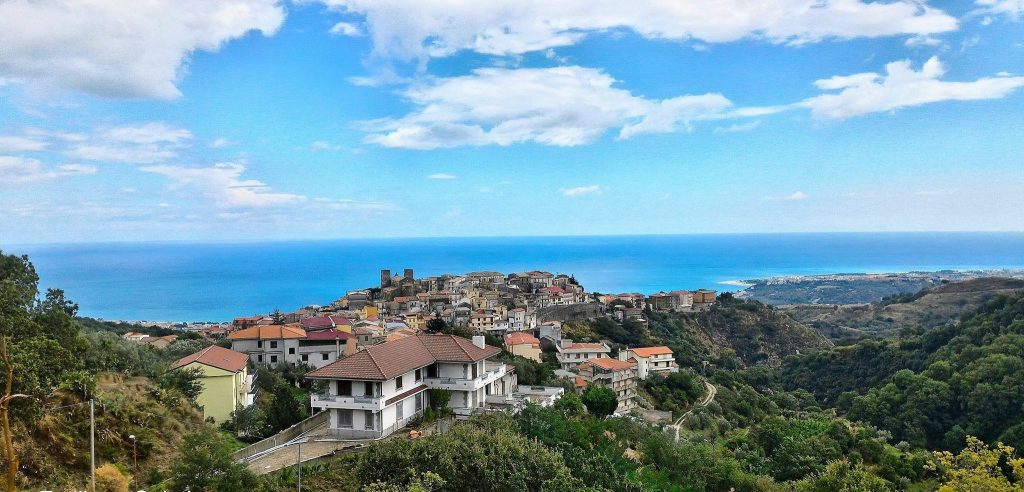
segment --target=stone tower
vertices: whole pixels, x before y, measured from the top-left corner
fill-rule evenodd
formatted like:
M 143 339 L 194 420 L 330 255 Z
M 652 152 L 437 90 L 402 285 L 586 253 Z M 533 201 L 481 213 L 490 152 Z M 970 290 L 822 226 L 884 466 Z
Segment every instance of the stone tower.
M 381 272 L 380 283 L 380 287 L 383 289 L 391 286 L 391 274 L 389 269 L 382 269 Z

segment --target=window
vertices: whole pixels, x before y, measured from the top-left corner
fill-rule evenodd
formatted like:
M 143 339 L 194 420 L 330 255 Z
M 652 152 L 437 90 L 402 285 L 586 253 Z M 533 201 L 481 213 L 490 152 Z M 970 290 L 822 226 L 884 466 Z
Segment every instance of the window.
M 339 427 L 346 428 L 353 428 L 353 411 L 350 409 L 340 409 L 339 412 Z
M 304 362 L 308 362 L 308 354 L 304 354 L 301 356 L 301 360 Z
M 294 355 L 295 353 L 295 349 L 296 348 L 292 347 L 288 349 L 288 353 L 291 355 Z
M 415 381 L 419 382 L 422 378 L 422 373 L 421 369 L 416 369 L 415 372 Z
M 396 379 L 396 389 L 402 389 L 403 387 L 403 376 L 398 376 Z
M 367 430 L 372 430 L 375 428 L 374 423 L 374 413 L 369 410 L 364 410 L 364 428 Z
M 400 420 L 405 417 L 404 416 L 403 405 L 404 401 L 401 401 L 397 403 L 396 408 L 396 419 Z
M 338 394 L 341 396 L 352 396 L 352 382 L 347 380 L 338 381 Z
M 271 363 L 275 363 L 278 361 L 278 357 L 275 355 L 270 357 L 270 361 Z
M 263 362 L 264 360 L 264 356 L 262 355 L 258 355 L 258 362 Z
M 278 342 L 276 341 L 271 341 L 270 344 L 270 348 L 275 349 L 278 347 Z
M 437 377 L 438 369 L 438 367 L 436 363 L 429 366 L 428 365 L 427 372 L 428 376 L 426 377 Z
M 263 342 L 260 340 L 258 340 L 257 343 L 257 348 L 262 348 L 263 346 Z
M 325 360 L 329 360 L 329 353 L 322 353 L 322 360 L 327 361 Z
M 418 412 L 422 410 L 423 408 L 423 399 L 424 393 L 420 392 L 422 393 L 417 394 L 415 400 L 416 411 Z
M 472 379 L 476 379 L 478 376 L 478 364 L 473 364 L 472 367 Z
M 369 396 L 376 396 L 376 393 L 374 391 L 374 384 L 368 381 L 364 383 L 364 395 Z

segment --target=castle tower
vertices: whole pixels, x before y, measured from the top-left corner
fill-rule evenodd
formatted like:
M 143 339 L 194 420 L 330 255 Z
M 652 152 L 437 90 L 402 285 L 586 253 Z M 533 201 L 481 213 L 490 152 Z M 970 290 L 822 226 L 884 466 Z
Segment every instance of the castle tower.
M 414 278 L 413 269 L 407 268 L 405 269 L 404 270 L 404 279 L 411 280 L 415 279 Z
M 391 274 L 389 269 L 382 269 L 381 272 L 380 283 L 380 287 L 383 289 L 391 286 Z

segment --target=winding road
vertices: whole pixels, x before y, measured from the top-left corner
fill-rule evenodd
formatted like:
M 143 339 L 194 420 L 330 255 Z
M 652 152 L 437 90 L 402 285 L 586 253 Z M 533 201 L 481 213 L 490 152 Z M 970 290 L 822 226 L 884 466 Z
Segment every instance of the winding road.
M 705 380 L 704 383 L 706 390 L 706 396 L 692 408 L 677 419 L 673 424 L 666 426 L 666 428 L 672 428 L 674 431 L 674 439 L 678 444 L 679 438 L 679 429 L 684 420 L 689 417 L 695 409 L 705 407 L 713 401 L 717 393 L 717 387 Z

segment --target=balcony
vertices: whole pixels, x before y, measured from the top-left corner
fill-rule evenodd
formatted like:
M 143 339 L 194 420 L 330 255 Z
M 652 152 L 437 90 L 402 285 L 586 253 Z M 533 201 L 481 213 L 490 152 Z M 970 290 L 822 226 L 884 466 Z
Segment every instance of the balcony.
M 459 391 L 473 391 L 481 388 L 503 377 L 506 373 L 504 364 L 485 364 L 485 370 L 475 379 L 444 377 L 430 377 L 424 378 L 424 382 L 434 388 Z
M 314 408 L 332 408 L 379 411 L 384 408 L 384 399 L 379 397 L 326 395 L 324 394 L 311 394 L 311 406 Z

